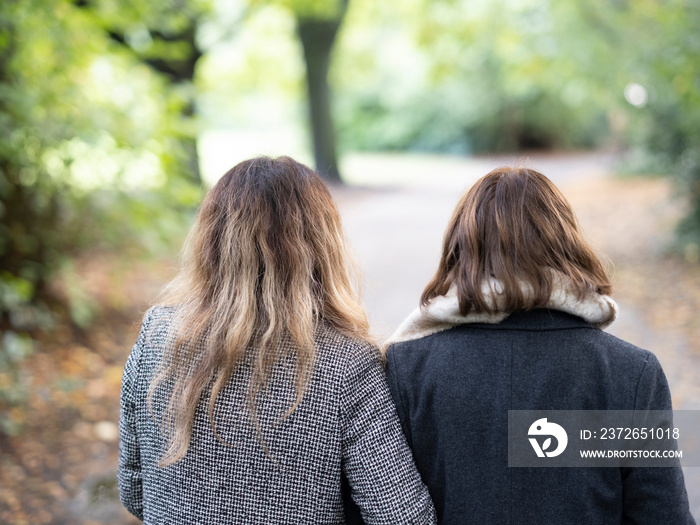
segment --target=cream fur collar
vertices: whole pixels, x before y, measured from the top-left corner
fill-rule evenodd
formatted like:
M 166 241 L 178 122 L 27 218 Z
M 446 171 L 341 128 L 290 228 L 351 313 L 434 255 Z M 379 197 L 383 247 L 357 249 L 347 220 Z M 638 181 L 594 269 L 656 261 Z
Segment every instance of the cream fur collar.
M 434 298 L 426 306 L 422 306 L 413 311 L 401 324 L 390 338 L 385 342 L 385 346 L 399 342 L 417 339 L 466 323 L 498 323 L 504 320 L 509 314 L 499 311 L 504 301 L 501 283 L 493 278 L 484 283 L 482 290 L 487 301 L 495 307 L 496 313 L 470 313 L 465 316 L 460 314 L 456 292 L 452 287 L 446 295 Z M 610 325 L 616 318 L 618 311 L 617 303 L 609 296 L 591 293 L 579 301 L 572 281 L 561 273 L 553 271 L 553 290 L 546 308 L 563 311 L 582 318 L 586 321 L 602 329 Z M 530 287 L 523 282 L 521 289 L 525 295 L 531 293 Z

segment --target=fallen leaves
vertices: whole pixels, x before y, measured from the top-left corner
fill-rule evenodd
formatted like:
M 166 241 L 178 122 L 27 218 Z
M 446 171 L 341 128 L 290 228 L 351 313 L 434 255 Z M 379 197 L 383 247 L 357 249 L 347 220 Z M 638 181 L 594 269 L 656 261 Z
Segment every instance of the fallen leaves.
M 140 523 L 120 505 L 116 488 L 116 470 L 118 447 L 119 393 L 124 362 L 137 336 L 139 327 L 137 321 L 149 298 L 143 296 L 131 302 L 127 310 L 117 310 L 110 304 L 107 289 L 119 290 L 120 302 L 125 295 L 138 296 L 124 271 L 114 274 L 107 257 L 102 260 L 102 277 L 95 257 L 90 257 L 90 286 L 100 288 L 101 313 L 89 330 L 80 330 L 65 320 L 51 332 L 39 336 L 40 349 L 21 363 L 29 390 L 26 402 L 11 408 L 7 414 L 23 431 L 17 436 L 0 436 L 0 523 L 24 524 L 66 524 L 75 525 Z M 151 279 L 151 287 L 157 289 L 160 269 L 144 278 L 146 264 L 131 267 L 139 275 L 133 282 L 143 285 L 143 278 Z M 11 380 L 0 373 L 0 383 Z

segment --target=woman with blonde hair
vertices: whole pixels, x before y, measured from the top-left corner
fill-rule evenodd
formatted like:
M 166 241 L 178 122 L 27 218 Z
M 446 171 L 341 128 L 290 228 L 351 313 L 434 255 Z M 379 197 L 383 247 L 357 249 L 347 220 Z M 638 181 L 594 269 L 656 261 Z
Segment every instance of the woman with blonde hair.
M 616 318 L 617 306 L 610 296 L 612 285 L 603 263 L 583 238 L 571 207 L 556 187 L 542 173 L 526 168 L 498 168 L 477 181 L 459 201 L 446 230 L 438 270 L 423 292 L 420 308 L 413 312 L 390 338 L 386 354 L 389 385 L 417 465 L 435 503 L 439 524 L 477 523 L 486 525 L 543 524 L 692 524 L 681 466 L 662 468 L 509 468 L 509 411 L 542 410 L 650 411 L 671 409 L 671 395 L 657 357 L 602 331 Z M 531 452 L 527 430 L 517 436 Z
M 368 337 L 368 322 L 353 288 L 348 255 L 337 210 L 324 183 L 313 171 L 287 157 L 275 159 L 257 158 L 240 163 L 223 176 L 205 197 L 186 243 L 183 268 L 166 289 L 162 304 L 149 309 L 124 371 L 121 400 L 119 478 L 120 497 L 126 508 L 146 523 L 345 524 L 341 484 L 345 480 L 366 524 L 434 524 L 434 508 L 412 460 L 384 378 L 380 356 Z

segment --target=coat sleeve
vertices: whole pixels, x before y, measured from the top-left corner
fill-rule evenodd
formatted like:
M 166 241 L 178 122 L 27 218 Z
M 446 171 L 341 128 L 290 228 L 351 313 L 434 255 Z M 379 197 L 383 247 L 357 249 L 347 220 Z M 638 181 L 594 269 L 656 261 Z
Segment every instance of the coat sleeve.
M 351 352 L 346 367 L 341 392 L 341 413 L 343 460 L 343 469 L 349 483 L 353 499 L 359 508 L 366 525 L 432 524 L 436 523 L 435 511 L 427 489 L 422 482 L 403 434 L 387 385 L 379 354 L 374 348 L 363 346 L 359 352 Z
M 135 395 L 134 391 L 138 377 L 139 363 L 146 341 L 151 311 L 146 314 L 137 340 L 127 360 L 123 374 L 120 401 L 120 435 L 119 450 L 118 483 L 120 498 L 124 506 L 136 517 L 143 519 L 143 506 L 141 460 L 136 426 Z
M 621 468 L 623 487 L 623 524 L 646 524 L 671 523 L 679 525 L 696 524 L 689 510 L 689 503 L 682 470 L 679 463 L 674 467 Z M 665 375 L 658 360 L 650 353 L 640 376 L 635 403 L 635 411 L 653 410 L 672 410 L 671 395 Z

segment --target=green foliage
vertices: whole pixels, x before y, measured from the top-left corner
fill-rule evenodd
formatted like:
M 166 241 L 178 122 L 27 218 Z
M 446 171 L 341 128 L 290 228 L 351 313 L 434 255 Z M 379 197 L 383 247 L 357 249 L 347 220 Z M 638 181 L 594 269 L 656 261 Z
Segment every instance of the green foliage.
M 662 3 L 649 1 L 629 4 L 624 14 L 629 21 L 625 35 L 628 65 L 633 81 L 644 87 L 648 94 L 648 100 L 636 107 L 629 106 L 630 118 L 631 144 L 637 148 L 637 158 L 643 158 L 643 167 L 657 173 L 670 175 L 675 180 L 678 191 L 689 203 L 689 212 L 679 225 L 679 241 L 693 253 L 700 244 L 700 76 L 700 32 L 700 4 L 676 0 L 670 0 Z M 639 39 L 638 34 L 644 34 L 645 38 Z
M 557 20 L 565 22 L 564 32 L 577 37 L 569 42 L 569 53 L 577 57 L 580 76 L 587 75 L 596 85 L 608 87 L 608 96 L 603 92 L 600 99 L 610 115 L 620 139 L 629 149 L 625 168 L 631 171 L 672 176 L 679 192 L 689 203 L 689 213 L 679 225 L 679 238 L 687 253 L 695 253 L 700 245 L 700 118 L 700 37 L 697 30 L 700 23 L 700 4 L 683 0 L 656 0 L 628 1 L 591 0 L 587 2 L 571 2 L 558 0 L 552 4 Z
M 175 228 L 189 219 L 191 207 L 199 201 L 200 190 L 189 181 L 185 165 L 188 155 L 178 138 L 182 133 L 177 119 L 171 116 L 183 104 L 181 95 L 108 37 L 95 13 L 66 0 L 28 0 L 21 2 L 5 2 L 0 5 L 0 218 L 0 366 L 12 379 L 0 379 L 0 407 L 16 400 L 16 394 L 23 391 L 21 374 L 16 364 L 34 348 L 30 335 L 50 328 L 56 311 L 67 312 L 77 325 L 85 325 L 95 316 L 97 306 L 87 301 L 78 280 L 66 284 L 67 293 L 57 297 L 51 285 L 52 278 L 76 255 L 87 250 L 114 249 L 129 250 L 136 244 L 155 250 L 164 245 Z
M 605 136 L 607 121 L 601 86 L 579 73 L 580 63 L 561 42 L 566 36 L 548 3 L 509 0 L 481 3 L 452 1 L 430 2 L 415 0 L 399 13 L 363 5 L 364 9 L 375 9 L 373 16 L 365 14 L 362 23 L 377 25 L 356 35 L 349 28 L 342 41 L 350 48 L 347 56 L 341 56 L 335 70 L 344 97 L 340 104 L 342 137 L 347 147 L 365 149 L 416 149 L 462 153 L 489 151 L 511 151 L 527 148 L 551 148 L 588 147 L 598 144 Z M 351 10 L 349 23 L 359 14 Z
M 35 1 L 6 4 L 2 7 L 3 46 L 0 73 L 0 210 L 3 215 L 0 260 L 4 270 L 32 284 L 31 298 L 41 294 L 47 279 L 64 258 L 88 247 L 94 248 L 128 237 L 145 226 L 114 218 L 129 211 L 138 213 L 140 207 L 151 208 L 154 203 L 149 194 L 170 181 L 174 186 L 166 190 L 169 199 L 181 176 L 182 153 L 173 145 L 174 125 L 167 117 L 178 97 L 165 92 L 163 84 L 146 69 L 112 50 L 103 32 L 91 16 L 66 1 L 50 2 L 53 9 L 46 9 L 46 2 Z M 190 206 L 197 196 L 180 191 L 176 203 Z M 163 93 L 158 99 L 153 95 L 156 89 Z

